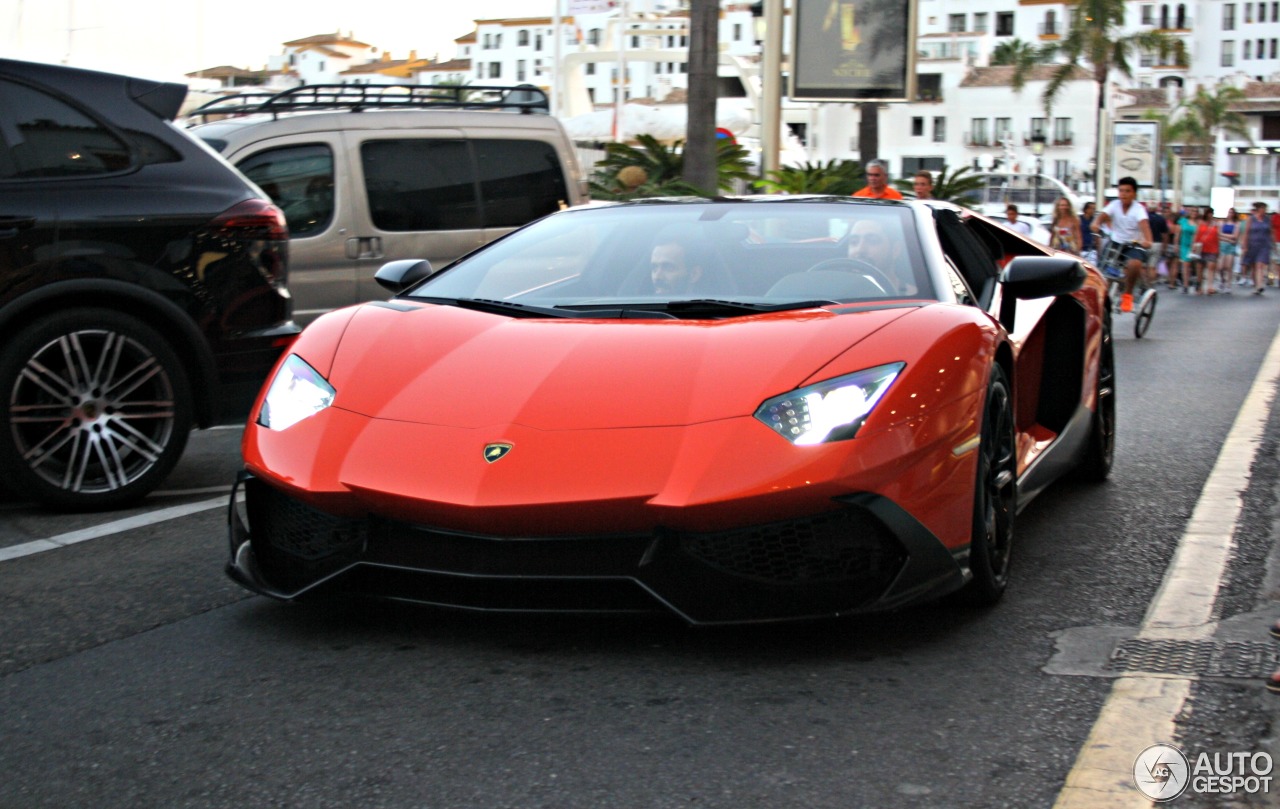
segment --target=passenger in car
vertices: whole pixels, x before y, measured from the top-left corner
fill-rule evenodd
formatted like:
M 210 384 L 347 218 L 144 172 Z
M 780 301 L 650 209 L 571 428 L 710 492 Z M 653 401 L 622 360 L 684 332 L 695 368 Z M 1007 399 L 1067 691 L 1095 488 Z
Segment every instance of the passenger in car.
M 681 295 L 699 293 L 731 294 L 733 290 L 732 280 L 712 247 L 708 246 L 694 227 L 663 230 L 657 237 L 650 258 L 649 273 L 653 293 L 660 295 Z

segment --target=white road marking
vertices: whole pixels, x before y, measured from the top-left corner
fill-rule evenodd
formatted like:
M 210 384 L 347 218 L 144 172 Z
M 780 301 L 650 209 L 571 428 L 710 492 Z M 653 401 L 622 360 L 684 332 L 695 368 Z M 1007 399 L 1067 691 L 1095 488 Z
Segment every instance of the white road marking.
M 1141 639 L 1204 640 L 1213 635 L 1212 609 L 1234 547 L 1234 537 L 1254 459 L 1275 400 L 1276 384 L 1280 377 L 1280 332 L 1276 335 L 1204 487 L 1169 568 L 1136 636 Z M 1054 809 L 1109 809 L 1123 807 L 1148 809 L 1153 804 L 1133 785 L 1132 768 L 1136 757 L 1151 744 L 1173 742 L 1176 718 L 1185 706 L 1194 678 L 1139 673 L 1118 678 L 1054 805 Z
M 218 508 L 227 508 L 228 500 L 226 496 L 158 510 L 51 537 L 0 549 L 0 562 L 32 555 L 103 537 Z

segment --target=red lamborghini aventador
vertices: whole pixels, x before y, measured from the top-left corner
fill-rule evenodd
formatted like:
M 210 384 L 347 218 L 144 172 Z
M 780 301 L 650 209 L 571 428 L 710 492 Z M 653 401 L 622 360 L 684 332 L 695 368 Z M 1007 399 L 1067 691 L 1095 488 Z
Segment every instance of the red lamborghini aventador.
M 731 200 L 656 200 L 564 211 L 524 227 L 434 274 L 427 261 L 394 261 L 377 273 L 394 298 L 333 312 L 311 325 L 280 362 L 256 404 L 242 444 L 245 464 L 230 511 L 231 577 L 255 592 L 287 600 L 356 593 L 479 610 L 669 611 L 698 624 L 802 618 L 890 608 L 956 591 L 979 604 L 998 600 L 1009 578 L 1016 512 L 1051 482 L 1072 469 L 1099 480 L 1109 472 L 1114 443 L 1114 368 L 1106 281 L 1093 268 L 947 203 L 861 201 L 849 198 L 765 197 Z

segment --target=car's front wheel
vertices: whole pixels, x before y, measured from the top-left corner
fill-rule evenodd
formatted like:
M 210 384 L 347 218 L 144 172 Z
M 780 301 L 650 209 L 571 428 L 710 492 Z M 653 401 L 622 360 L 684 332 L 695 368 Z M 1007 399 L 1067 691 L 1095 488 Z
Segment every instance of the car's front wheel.
M 977 474 L 975 484 L 973 523 L 969 562 L 972 578 L 961 592 L 962 599 L 972 604 L 992 604 L 999 600 L 1007 586 L 1014 533 L 1017 479 L 1013 403 L 1007 376 L 999 365 L 993 364 L 983 411 Z
M 120 507 L 147 494 L 169 474 L 185 447 L 193 419 L 190 386 L 178 356 L 159 333 L 136 318 L 113 310 L 84 308 L 59 312 L 24 330 L 0 355 L 0 391 L 4 404 L 0 419 L 0 469 L 19 491 L 51 506 L 80 510 Z

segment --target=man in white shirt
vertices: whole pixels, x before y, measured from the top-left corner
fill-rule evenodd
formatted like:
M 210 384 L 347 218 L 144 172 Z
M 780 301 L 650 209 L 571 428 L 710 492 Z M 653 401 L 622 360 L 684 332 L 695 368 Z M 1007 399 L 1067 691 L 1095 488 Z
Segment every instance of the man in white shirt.
M 1126 259 L 1124 285 L 1120 308 L 1121 312 L 1131 312 L 1133 307 L 1132 290 L 1146 261 L 1147 251 L 1152 246 L 1152 237 L 1147 212 L 1144 206 L 1136 201 L 1137 182 L 1133 177 L 1127 176 L 1120 179 L 1117 184 L 1118 199 L 1108 204 L 1093 220 L 1090 228 L 1095 234 L 1103 224 L 1109 228 L 1111 242 L 1124 245 L 1120 254 Z
M 1002 223 L 1008 228 L 1024 236 L 1030 236 L 1032 232 L 1032 228 L 1029 222 L 1023 220 L 1019 220 L 1019 212 L 1016 205 L 1009 204 L 1006 209 L 1006 222 Z

